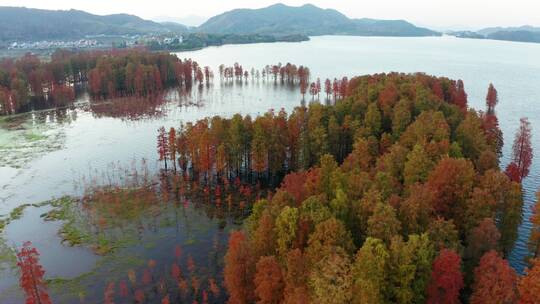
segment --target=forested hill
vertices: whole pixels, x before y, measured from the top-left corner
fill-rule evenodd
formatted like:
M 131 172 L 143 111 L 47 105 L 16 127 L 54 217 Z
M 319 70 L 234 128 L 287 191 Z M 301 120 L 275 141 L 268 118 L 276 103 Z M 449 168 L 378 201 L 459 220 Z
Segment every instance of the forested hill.
M 261 9 L 238 9 L 227 12 L 212 18 L 198 28 L 188 28 L 182 25 L 174 23 L 159 23 L 143 19 L 133 15 L 119 14 L 100 16 L 77 10 L 47 10 L 18 7 L 0 7 L 0 41 L 28 41 L 74 39 L 80 39 L 90 35 L 161 34 L 171 32 L 196 32 L 214 34 L 259 34 L 279 36 L 287 36 L 296 34 L 309 35 L 340 35 L 385 36 L 431 36 L 440 34 L 431 30 L 417 27 L 412 24 L 401 20 L 350 19 L 336 10 L 319 8 L 310 4 L 299 7 L 292 7 L 281 4 L 277 4 Z
M 455 36 L 463 38 L 488 39 L 510 41 L 523 42 L 527 42 L 540 43 L 540 27 L 525 25 L 526 26 L 514 27 L 495 27 L 482 29 L 476 32 L 459 32 L 453 33 Z
M 87 35 L 98 35 L 102 34 L 113 35 L 133 34 L 156 33 L 163 33 L 171 31 L 166 25 L 142 19 L 136 16 L 125 14 L 119 14 L 100 16 L 77 10 L 49 10 L 33 9 L 21 7 L 0 7 L 0 40 L 8 41 L 15 40 L 29 41 L 33 40 L 76 39 L 84 38 Z
M 261 9 L 238 9 L 223 13 L 210 19 L 199 27 L 199 31 L 215 33 L 229 33 L 240 34 L 244 33 L 289 34 L 293 33 L 311 35 L 333 35 L 337 34 L 371 36 L 432 36 L 441 34 L 428 29 L 417 27 L 412 24 L 402 20 L 350 19 L 338 11 L 331 9 L 323 9 L 310 4 L 299 7 L 294 7 L 281 4 L 277 4 Z

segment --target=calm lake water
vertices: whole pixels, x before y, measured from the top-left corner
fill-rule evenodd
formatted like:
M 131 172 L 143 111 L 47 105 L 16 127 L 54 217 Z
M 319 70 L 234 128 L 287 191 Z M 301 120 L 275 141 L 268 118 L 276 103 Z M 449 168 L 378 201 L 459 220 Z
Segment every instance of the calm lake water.
M 81 95 L 76 106 L 66 109 L 42 111 L 0 119 L 0 215 L 4 215 L 23 203 L 36 203 L 65 195 L 79 195 L 78 181 L 111 170 L 111 164 L 128 166 L 131 162 L 146 159 L 151 172 L 157 170 L 156 136 L 158 127 L 178 127 L 180 123 L 214 115 L 231 116 L 235 113 L 258 115 L 271 108 L 291 110 L 300 103 L 299 89 L 260 81 L 222 85 L 217 76 L 213 85 L 191 92 L 187 97 L 175 91 L 168 92 L 167 103 L 124 117 L 90 105 L 87 96 Z M 505 140 L 503 166 L 508 162 L 512 142 L 521 116 L 529 117 L 533 130 L 533 147 L 536 152 L 530 175 L 523 183 L 525 196 L 524 221 L 520 228 L 520 237 L 510 258 L 511 264 L 520 272 L 525 265 L 523 259 L 527 252 L 526 243 L 530 226 L 528 219 L 534 196 L 540 185 L 540 137 L 535 135 L 540 126 L 540 44 L 460 39 L 448 37 L 408 38 L 348 37 L 325 36 L 312 38 L 309 42 L 238 45 L 208 48 L 199 51 L 178 53 L 179 58 L 192 58 L 202 65 L 210 65 L 216 74 L 220 64 L 232 65 L 236 61 L 248 69 L 260 69 L 269 64 L 289 62 L 310 67 L 312 75 L 321 79 L 386 72 L 421 72 L 463 80 L 469 96 L 469 106 L 484 110 L 486 90 L 490 82 L 498 89 L 500 102 L 496 109 Z M 83 248 L 62 246 L 56 234 L 58 225 L 43 222 L 38 216 L 45 211 L 36 208 L 25 211 L 21 219 L 7 227 L 4 237 L 6 244 L 19 246 L 24 240 L 31 240 L 42 254 L 42 261 L 49 277 L 73 278 L 92 269 L 102 258 Z M 17 278 L 7 270 L 0 275 L 0 297 L 11 293 Z M 186 250 L 201 259 L 208 253 L 195 244 L 186 246 Z M 215 228 L 217 223 L 200 215 L 200 222 Z M 204 237 L 212 239 L 220 231 L 205 232 Z M 171 232 L 163 234 L 175 238 L 185 238 Z M 224 242 L 223 235 L 219 234 L 218 240 Z

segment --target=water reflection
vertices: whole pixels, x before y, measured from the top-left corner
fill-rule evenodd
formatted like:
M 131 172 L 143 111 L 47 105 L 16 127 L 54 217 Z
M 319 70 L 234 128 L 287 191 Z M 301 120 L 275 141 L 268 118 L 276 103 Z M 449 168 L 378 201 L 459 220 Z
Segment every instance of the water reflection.
M 164 115 L 164 111 L 160 108 L 168 101 L 163 94 L 155 95 L 144 97 L 124 97 L 106 100 L 107 101 L 93 102 L 90 105 L 90 110 L 96 118 L 109 117 L 131 120 L 135 120 L 149 118 L 157 118 Z
M 83 177 L 75 182 L 81 196 L 77 198 L 63 198 L 39 205 L 27 207 L 24 216 L 14 222 L 14 226 L 7 231 L 6 238 L 8 243 L 16 243 L 22 236 L 40 245 L 42 262 L 46 270 L 50 294 L 54 302 L 66 302 L 99 303 L 107 299 L 113 302 L 134 300 L 146 303 L 161 303 L 163 298 L 169 297 L 172 302 L 198 302 L 219 303 L 226 299 L 223 283 L 222 270 L 228 232 L 233 229 L 247 216 L 254 201 L 267 195 L 266 191 L 238 180 L 211 185 L 200 184 L 185 177 L 167 172 L 151 173 L 144 160 L 125 167 L 114 164 L 109 164 L 109 170 Z M 21 302 L 23 295 L 16 287 L 18 271 L 3 271 L 2 275 L 0 301 Z M 22 234 L 25 226 L 39 232 L 38 238 Z M 77 261 L 71 261 L 75 250 L 78 254 Z M 43 243 L 43 238 L 53 241 Z

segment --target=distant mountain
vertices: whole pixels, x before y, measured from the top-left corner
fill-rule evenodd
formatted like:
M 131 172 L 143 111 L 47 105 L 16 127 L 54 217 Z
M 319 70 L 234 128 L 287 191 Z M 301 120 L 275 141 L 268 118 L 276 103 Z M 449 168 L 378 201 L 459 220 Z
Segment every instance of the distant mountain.
M 206 17 L 198 16 L 194 15 L 191 15 L 182 17 L 158 16 L 153 18 L 151 20 L 162 23 L 167 22 L 172 22 L 181 24 L 185 25 L 189 27 L 195 27 L 199 26 L 208 20 L 208 18 Z
M 536 27 L 525 25 L 526 26 L 514 27 L 495 27 L 487 28 L 480 30 L 476 32 L 466 31 L 451 32 L 450 34 L 457 37 L 462 38 L 485 39 L 499 40 L 521 42 L 527 42 L 540 43 L 540 27 Z
M 371 36 L 433 36 L 441 34 L 430 30 L 417 27 L 403 20 L 350 19 L 338 11 L 331 9 L 324 9 L 308 4 L 298 7 L 294 7 L 281 4 L 277 4 L 261 9 L 236 9 L 211 18 L 199 27 L 198 31 L 211 33 L 232 34 L 245 34 L 249 33 L 266 34 L 294 34 L 317 35 L 330 35 L 337 34 Z
M 162 23 L 159 23 L 172 32 L 181 33 L 185 33 L 190 31 L 190 28 L 182 24 L 175 22 L 160 22 Z
M 340 35 L 383 36 L 429 36 L 440 35 L 440 33 L 419 27 L 402 20 L 350 19 L 338 11 L 331 9 L 323 9 L 309 4 L 298 7 L 293 7 L 282 4 L 276 4 L 262 9 L 236 9 L 211 18 L 199 27 L 188 27 L 178 23 L 165 20 L 161 23 L 142 19 L 133 15 L 119 14 L 100 16 L 77 10 L 46 10 L 21 7 L 0 7 L 0 42 L 79 39 L 86 36 L 109 35 L 162 34 L 174 32 L 179 33 L 201 33 L 229 35 L 260 35 L 268 40 L 268 36 L 273 36 L 278 40 L 282 40 L 286 37 L 304 37 L 308 35 Z
M 540 32 L 540 27 L 535 27 L 528 25 L 523 25 L 525 26 L 515 27 L 495 27 L 485 28 L 478 31 L 477 32 L 485 36 L 496 33 L 497 32 L 510 32 L 521 31 L 536 32 Z
M 171 31 L 165 26 L 155 22 L 142 19 L 136 16 L 124 14 L 119 14 L 100 16 L 77 10 L 70 10 L 66 11 L 60 10 L 56 11 L 50 10 L 32 9 L 21 7 L 0 7 L 0 40 L 6 41 L 13 40 L 44 40 L 65 39 L 69 38 L 80 39 L 87 35 L 100 35 L 104 34 L 111 35 L 137 34 L 150 33 L 165 33 Z
M 540 43 L 540 31 L 533 31 L 518 30 L 514 31 L 498 31 L 485 36 L 489 39 L 500 40 L 510 41 L 523 42 L 529 42 Z

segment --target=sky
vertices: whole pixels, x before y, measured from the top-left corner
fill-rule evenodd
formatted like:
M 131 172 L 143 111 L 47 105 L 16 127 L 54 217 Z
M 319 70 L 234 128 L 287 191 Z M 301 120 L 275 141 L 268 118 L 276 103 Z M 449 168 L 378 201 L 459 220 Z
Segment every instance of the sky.
M 284 0 L 192 0 L 98 0 L 0 0 L 0 6 L 21 6 L 46 9 L 77 9 L 96 14 L 127 13 L 136 15 L 146 19 L 153 19 L 159 16 L 176 17 L 183 17 L 191 15 L 209 17 L 236 8 L 261 8 L 279 2 L 295 6 L 311 3 L 323 8 L 334 8 L 351 18 L 404 19 L 419 25 L 438 28 L 472 29 L 493 26 L 510 26 L 527 25 L 540 26 L 540 1 L 536 0 L 454 0 L 450 1 L 440 0 L 314 0 L 310 1 Z

